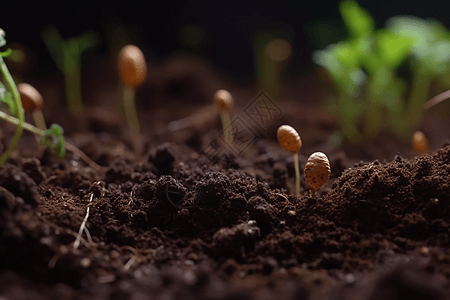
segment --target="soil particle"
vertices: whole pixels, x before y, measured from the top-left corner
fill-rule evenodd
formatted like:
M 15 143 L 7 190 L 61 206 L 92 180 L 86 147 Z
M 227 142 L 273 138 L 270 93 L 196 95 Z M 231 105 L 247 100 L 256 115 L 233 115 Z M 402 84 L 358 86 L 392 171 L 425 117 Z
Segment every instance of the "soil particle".
M 32 179 L 24 172 L 17 167 L 11 164 L 7 163 L 0 167 L 0 186 L 4 188 L 16 196 L 21 198 L 27 203 L 33 205 L 37 205 L 40 201 L 40 197 L 37 188 L 36 182 Z
M 255 220 L 261 229 L 262 234 L 265 235 L 269 233 L 272 228 L 272 224 L 274 220 L 274 213 L 271 205 L 267 203 L 265 199 L 260 196 L 253 196 L 248 200 L 246 208 L 249 213 L 249 217 L 251 220 Z
M 260 238 L 260 229 L 257 225 L 257 221 L 250 220 L 250 221 L 239 224 L 231 228 L 223 228 L 214 233 L 213 237 L 212 246 L 213 250 L 218 256 L 222 256 L 229 257 L 239 260 L 245 259 L 245 252 L 250 250 L 254 248 L 255 241 Z
M 166 143 L 162 145 L 161 145 L 156 148 L 156 153 L 150 157 L 149 161 L 153 163 L 156 167 L 159 173 L 159 175 L 171 175 L 173 172 L 173 164 L 175 160 L 175 158 L 170 146 L 170 144 Z
M 403 299 L 407 300 L 414 299 L 434 299 L 432 300 L 444 299 L 443 294 L 438 290 L 439 285 L 432 281 L 427 274 L 417 270 L 410 266 L 409 267 L 403 266 L 404 267 L 399 267 L 381 277 L 377 282 L 373 293 L 369 299 L 372 300 L 386 300 Z

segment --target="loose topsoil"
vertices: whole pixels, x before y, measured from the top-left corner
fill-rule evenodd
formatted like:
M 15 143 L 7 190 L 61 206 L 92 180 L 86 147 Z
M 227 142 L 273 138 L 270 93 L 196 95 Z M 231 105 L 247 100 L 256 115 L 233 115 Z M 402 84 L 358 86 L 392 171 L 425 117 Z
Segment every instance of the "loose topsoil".
M 33 83 L 47 99 L 44 111 L 48 123 L 57 122 L 65 128 L 67 138 L 102 167 L 96 171 L 71 152 L 61 161 L 38 147 L 33 136 L 25 134 L 9 162 L 0 167 L 0 299 L 372 299 L 450 299 L 450 144 L 443 139 L 450 136 L 448 121 L 427 115 L 421 128 L 430 136 L 430 153 L 416 158 L 407 142 L 402 142 L 385 133 L 374 143 L 332 146 L 327 140 L 337 128 L 336 120 L 320 106 L 323 95 L 314 76 L 289 83 L 282 101 L 271 102 L 274 115 L 258 119 L 253 113 L 259 93 L 248 87 L 239 87 L 218 76 L 204 63 L 184 57 L 176 56 L 150 67 L 149 79 L 137 93 L 142 132 L 143 150 L 141 154 L 136 153 L 123 116 L 114 106 L 116 77 L 108 62 L 100 63 L 86 72 L 85 80 L 94 84 L 84 87 L 86 107 L 82 115 L 74 117 L 68 114 L 59 100 L 63 92 L 61 79 L 35 79 Z M 329 156 L 332 171 L 330 179 L 313 198 L 302 177 L 300 198 L 295 196 L 293 157 L 276 143 L 276 129 L 283 124 L 293 125 L 301 135 L 300 165 L 302 176 L 306 159 L 312 152 L 323 151 Z M 233 124 L 248 134 L 229 148 L 222 142 L 219 114 L 210 106 L 212 94 L 218 88 L 227 88 L 234 94 L 236 106 L 232 113 Z M 169 131 L 168 122 L 198 113 L 198 123 L 185 129 Z M 14 127 L 2 123 L 1 147 L 8 146 Z

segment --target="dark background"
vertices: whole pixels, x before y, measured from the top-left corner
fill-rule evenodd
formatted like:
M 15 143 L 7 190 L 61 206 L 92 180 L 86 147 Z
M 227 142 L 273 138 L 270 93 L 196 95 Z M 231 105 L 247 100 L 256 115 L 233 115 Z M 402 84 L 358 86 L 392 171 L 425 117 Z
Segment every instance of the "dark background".
M 346 32 L 340 17 L 338 7 L 339 1 L 275 1 L 269 2 L 232 0 L 228 1 L 124 1 L 116 5 L 81 0 L 74 3 L 63 1 L 54 2 L 30 1 L 2 1 L 0 9 L 0 27 L 6 31 L 8 43 L 17 42 L 39 54 L 39 71 L 49 71 L 56 69 L 40 37 L 40 30 L 46 25 L 56 25 L 65 37 L 74 36 L 88 29 L 93 29 L 99 32 L 102 39 L 101 46 L 86 55 L 103 56 L 112 51 L 108 45 L 106 29 L 119 24 L 125 25 L 132 42 L 142 47 L 149 59 L 158 59 L 166 57 L 175 51 L 184 51 L 204 58 L 212 63 L 215 68 L 240 82 L 254 78 L 254 65 L 253 38 L 259 33 L 269 33 L 276 37 L 283 37 L 292 43 L 294 55 L 288 71 L 292 76 L 309 72 L 313 67 L 311 60 L 311 51 L 346 37 Z M 450 4 L 446 1 L 437 0 L 412 2 L 407 0 L 395 1 L 382 0 L 378 1 L 360 0 L 359 4 L 368 10 L 376 20 L 377 28 L 383 27 L 386 20 L 393 15 L 414 15 L 425 18 L 435 18 L 450 28 Z M 200 34 L 200 43 L 192 46 L 182 40 L 183 29 L 192 24 Z

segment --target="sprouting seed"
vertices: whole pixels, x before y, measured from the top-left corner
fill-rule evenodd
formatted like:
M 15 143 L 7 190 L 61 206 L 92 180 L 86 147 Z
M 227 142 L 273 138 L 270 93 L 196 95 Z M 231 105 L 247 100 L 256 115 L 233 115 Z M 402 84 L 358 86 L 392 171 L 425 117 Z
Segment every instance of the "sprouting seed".
M 218 108 L 220 112 L 228 112 L 233 106 L 233 99 L 232 95 L 226 90 L 222 89 L 215 92 L 214 97 L 214 101 Z
M 330 177 L 331 172 L 329 160 L 325 154 L 321 152 L 314 152 L 308 159 L 305 166 L 305 180 L 307 184 L 310 189 L 310 195 L 314 196 L 316 191 L 328 181 Z
M 428 141 L 424 133 L 420 131 L 416 131 L 413 135 L 411 140 L 413 148 L 418 155 L 422 155 L 426 153 L 427 151 L 428 145 Z
M 140 143 L 140 129 L 135 104 L 135 89 L 143 83 L 147 74 L 147 68 L 145 58 L 142 51 L 136 45 L 128 45 L 123 47 L 119 54 L 118 63 L 119 75 L 123 84 L 122 95 L 123 106 L 130 129 L 132 133 L 136 150 L 140 152 L 141 148 Z
M 297 131 L 292 127 L 288 125 L 283 125 L 278 128 L 277 132 L 277 136 L 279 143 L 282 147 L 284 149 L 295 154 L 299 151 L 302 145 L 302 142 L 300 137 Z
M 36 125 L 39 129 L 46 130 L 46 125 L 44 117 L 41 110 L 44 104 L 42 95 L 31 85 L 27 83 L 21 83 L 17 85 L 18 91 L 21 99 L 22 105 L 25 111 L 32 113 L 34 121 Z
M 283 125 L 278 128 L 277 133 L 277 138 L 279 143 L 282 148 L 294 154 L 294 164 L 296 180 L 296 195 L 299 196 L 300 194 L 300 174 L 298 156 L 298 152 L 302 146 L 302 142 L 300 137 L 297 131 L 292 127 L 288 125 Z
M 118 64 L 120 77 L 124 85 L 130 88 L 135 88 L 141 85 L 145 79 L 147 74 L 147 68 L 145 58 L 142 51 L 138 47 L 134 45 L 127 45 L 120 51 Z
M 213 98 L 216 105 L 219 111 L 221 116 L 221 120 L 224 133 L 225 140 L 230 147 L 232 143 L 232 138 L 231 129 L 229 125 L 230 123 L 230 117 L 229 112 L 233 106 L 233 97 L 227 90 L 221 89 L 216 91 Z

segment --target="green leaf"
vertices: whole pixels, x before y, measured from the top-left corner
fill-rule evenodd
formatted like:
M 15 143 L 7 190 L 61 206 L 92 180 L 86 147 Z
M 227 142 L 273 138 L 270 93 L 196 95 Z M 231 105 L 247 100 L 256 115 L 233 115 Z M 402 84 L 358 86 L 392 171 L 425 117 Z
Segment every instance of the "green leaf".
M 64 41 L 58 29 L 53 26 L 46 26 L 41 32 L 41 37 L 48 49 L 52 57 L 60 71 L 64 72 L 63 45 Z
M 96 47 L 100 42 L 100 39 L 98 35 L 95 31 L 88 31 L 81 34 L 77 37 L 76 38 L 78 42 L 78 45 L 80 53 L 82 53 L 87 49 Z
M 6 51 L 0 52 L 1 57 L 7 57 L 11 55 L 12 51 L 12 49 L 8 48 Z
M 2 47 L 6 45 L 6 41 L 5 36 L 6 35 L 4 30 L 0 28 L 0 47 Z
M 17 108 L 16 103 L 13 99 L 11 94 L 6 88 L 3 84 L 4 83 L 0 82 L 0 103 L 5 103 L 8 107 L 10 115 L 17 116 Z
M 345 0 L 340 3 L 339 9 L 344 22 L 346 25 L 351 35 L 356 38 L 367 35 L 371 34 L 374 30 L 374 21 L 369 12 L 365 9 L 361 8 L 357 2 L 353 0 Z
M 386 65 L 394 69 L 396 69 L 407 57 L 411 52 L 411 47 L 412 45 L 411 40 L 400 35 L 393 34 L 393 33 L 386 30 L 379 30 L 375 36 L 375 41 L 382 60 Z
M 413 54 L 420 59 L 427 57 L 430 51 L 429 47 L 439 40 L 448 39 L 446 29 L 441 24 L 424 20 L 416 17 L 406 16 L 392 17 L 386 22 L 388 30 L 394 34 L 408 40 L 412 47 Z
M 357 51 L 347 43 L 343 42 L 341 42 L 336 45 L 333 49 L 335 55 L 339 62 L 341 62 L 345 67 L 353 69 L 354 68 L 358 68 L 359 66 L 359 59 L 358 61 L 359 56 Z
M 361 66 L 365 68 L 368 74 L 374 74 L 382 63 L 377 55 L 374 51 L 374 47 L 373 46 L 374 42 L 372 36 L 366 36 L 358 38 L 352 41 L 352 44 L 355 50 L 358 54 Z
M 439 41 L 433 45 L 430 50 L 429 54 L 426 58 L 427 66 L 431 71 L 433 75 L 441 75 L 447 73 L 450 69 L 450 41 Z
M 48 146 L 52 151 L 56 152 L 57 156 L 61 158 L 65 156 L 65 140 L 63 134 L 63 129 L 60 125 L 56 124 L 52 124 L 50 128 L 46 130 L 44 134 L 41 138 L 40 143 L 43 146 Z
M 326 68 L 333 78 L 338 78 L 345 73 L 344 66 L 337 58 L 334 51 L 336 45 L 329 45 L 323 50 L 318 50 L 313 52 L 312 57 L 313 61 L 317 64 L 322 66 Z
M 4 30 L 0 28 L 0 47 L 2 47 L 6 45 L 7 43 L 5 38 L 5 34 L 6 35 Z M 10 55 L 12 51 L 10 50 L 12 49 L 8 49 L 5 51 L 0 51 L 0 52 L 1 57 L 6 57 Z

